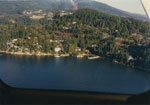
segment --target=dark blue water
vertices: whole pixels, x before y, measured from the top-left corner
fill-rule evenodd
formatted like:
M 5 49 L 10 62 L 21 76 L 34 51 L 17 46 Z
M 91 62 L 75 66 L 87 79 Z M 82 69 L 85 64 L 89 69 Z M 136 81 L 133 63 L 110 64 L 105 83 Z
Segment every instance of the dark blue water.
M 150 75 L 149 73 L 136 70 L 120 65 L 112 63 L 103 59 L 91 60 L 86 59 L 88 58 L 78 59 L 70 57 L 63 58 L 45 57 L 29 57 L 5 55 L 1 55 L 0 58 L 0 77 L 2 81 L 9 85 L 13 87 L 22 88 L 44 89 L 65 90 L 81 91 L 98 92 L 122 93 L 131 94 L 136 94 L 144 92 L 150 90 Z

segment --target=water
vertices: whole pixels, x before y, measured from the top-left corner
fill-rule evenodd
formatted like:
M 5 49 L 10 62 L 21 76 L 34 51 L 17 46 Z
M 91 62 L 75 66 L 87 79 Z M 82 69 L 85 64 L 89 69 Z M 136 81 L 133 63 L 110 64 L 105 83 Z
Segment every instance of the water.
M 47 57 L 29 57 L 5 55 L 1 55 L 0 58 L 0 76 L 1 80 L 10 86 L 18 88 L 23 88 L 42 89 L 63 90 L 83 91 L 94 92 L 106 92 L 115 93 L 132 94 L 136 94 L 145 92 L 149 90 L 150 90 L 150 73 L 145 72 L 136 70 L 120 65 L 112 63 L 103 59 L 89 60 L 86 58 L 81 59 L 77 59 L 72 57 L 61 58 Z

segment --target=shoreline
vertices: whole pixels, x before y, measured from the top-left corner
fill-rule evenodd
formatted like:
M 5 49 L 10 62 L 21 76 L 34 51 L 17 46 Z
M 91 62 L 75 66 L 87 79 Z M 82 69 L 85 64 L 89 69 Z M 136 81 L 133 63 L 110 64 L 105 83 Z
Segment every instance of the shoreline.
M 90 57 L 90 54 L 79 54 L 75 55 L 67 53 L 65 54 L 60 54 L 54 53 L 56 54 L 48 53 L 34 53 L 24 52 L 26 53 L 22 52 L 12 52 L 4 51 L 0 51 L 0 54 L 7 54 L 12 55 L 16 55 L 20 56 L 18 55 L 23 56 L 48 56 L 61 57 L 69 57 L 70 56 L 78 58 Z M 95 55 L 93 55 L 93 57 L 98 57 Z M 99 58 L 94 58 L 97 59 Z
M 52 56 L 56 57 L 54 56 L 67 57 L 71 55 L 68 54 L 60 54 L 59 56 L 59 54 L 45 53 L 34 53 L 24 52 L 26 53 L 22 52 L 12 52 L 4 51 L 0 51 L 0 54 L 7 54 L 12 55 L 25 56 Z
M 25 52 L 27 53 L 19 52 L 12 52 L 4 51 L 0 51 L 0 54 L 4 54 L 17 55 L 30 56 L 53 56 L 53 54 L 47 53 L 31 53 Z

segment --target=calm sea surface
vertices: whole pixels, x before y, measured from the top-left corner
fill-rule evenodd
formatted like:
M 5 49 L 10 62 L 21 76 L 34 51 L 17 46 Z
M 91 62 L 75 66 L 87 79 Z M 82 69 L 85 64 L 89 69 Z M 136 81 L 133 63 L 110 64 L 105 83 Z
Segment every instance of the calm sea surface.
M 89 60 L 87 58 L 79 59 L 71 57 L 60 58 L 48 57 L 35 57 L 4 55 L 0 55 L 0 79 L 4 82 L 10 86 L 20 88 L 46 89 L 63 90 L 83 91 L 96 92 L 104 92 L 117 93 L 136 94 L 144 92 L 150 90 L 150 73 L 144 72 L 130 68 L 120 65 L 112 63 L 103 59 Z

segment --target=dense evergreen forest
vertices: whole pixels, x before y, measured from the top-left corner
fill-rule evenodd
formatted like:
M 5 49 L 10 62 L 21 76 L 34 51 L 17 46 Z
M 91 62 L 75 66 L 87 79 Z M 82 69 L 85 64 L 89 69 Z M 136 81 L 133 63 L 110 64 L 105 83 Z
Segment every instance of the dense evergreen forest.
M 13 16 L 8 16 L 4 18 L 2 16 L 0 19 L 0 51 L 16 52 L 20 51 L 21 52 L 30 52 L 30 53 L 34 52 L 55 53 L 55 48 L 57 47 L 61 48 L 60 54 L 80 54 L 87 53 L 97 55 L 109 60 L 122 64 L 130 66 L 141 69 L 150 70 L 150 45 L 149 24 L 146 22 L 144 22 L 130 18 L 110 15 L 103 13 L 90 9 L 80 9 L 72 13 L 65 15 L 61 15 L 60 11 L 54 13 L 53 19 L 49 19 L 46 15 L 44 18 L 37 20 L 30 19 L 28 16 L 19 16 L 21 17 Z

